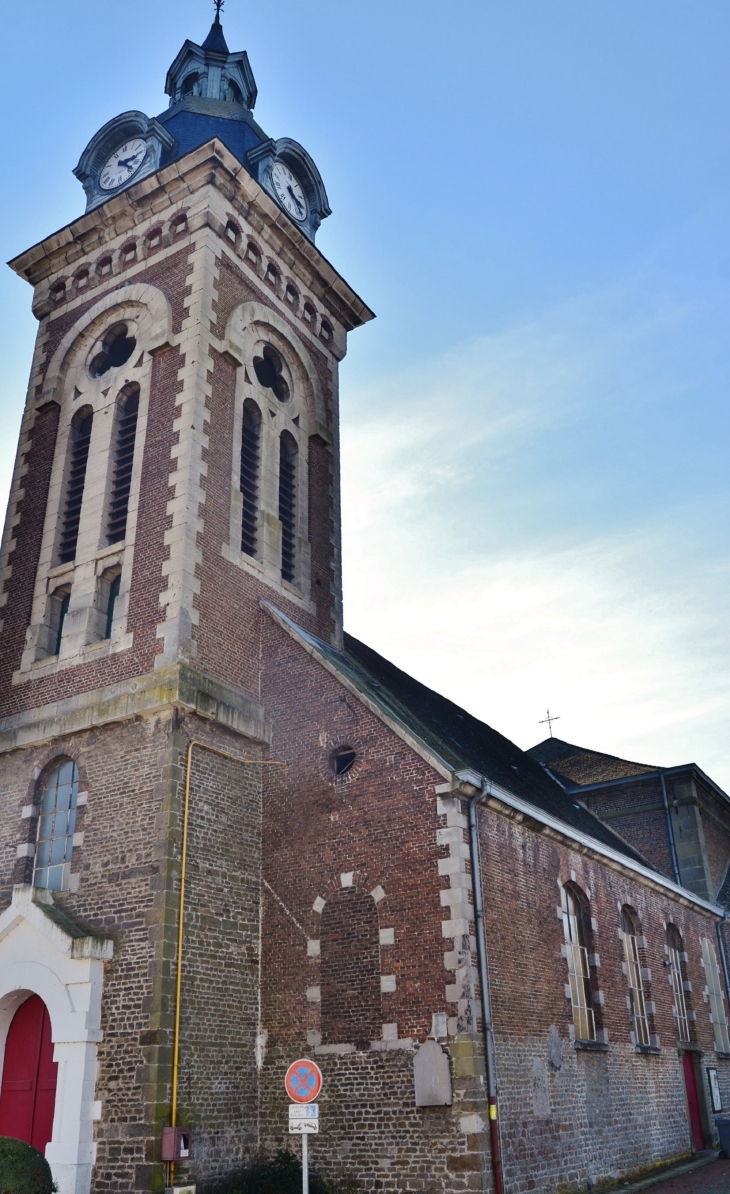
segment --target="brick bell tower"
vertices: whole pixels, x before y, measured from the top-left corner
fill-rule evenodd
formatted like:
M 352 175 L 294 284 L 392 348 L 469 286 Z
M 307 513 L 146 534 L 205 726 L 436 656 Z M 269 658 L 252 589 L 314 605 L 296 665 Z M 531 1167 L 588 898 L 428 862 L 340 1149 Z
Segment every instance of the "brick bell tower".
M 172 1121 L 193 1126 L 195 1162 L 207 1180 L 229 1170 L 255 1142 L 262 762 L 269 762 L 272 716 L 262 702 L 262 601 L 271 602 L 308 632 L 337 647 L 342 639 L 338 430 L 338 368 L 349 332 L 373 315 L 315 247 L 317 227 L 330 212 L 322 179 L 307 150 L 290 138 L 270 139 L 252 117 L 257 90 L 246 52 L 229 53 L 218 14 L 203 45 L 186 41 L 166 77 L 169 106 L 157 119 L 129 110 L 95 133 L 74 171 L 86 193 L 86 213 L 12 260 L 11 268 L 31 284 L 38 329 L 0 560 L 0 1042 L 17 1041 L 33 1008 L 47 1065 L 44 1147 L 62 1194 L 161 1188 L 169 1176 L 161 1157 L 161 1128 Z M 0 1092 L 0 1132 L 32 1139 L 41 1092 L 16 1109 Z M 185 907 L 180 921 L 181 845 L 187 823 Z

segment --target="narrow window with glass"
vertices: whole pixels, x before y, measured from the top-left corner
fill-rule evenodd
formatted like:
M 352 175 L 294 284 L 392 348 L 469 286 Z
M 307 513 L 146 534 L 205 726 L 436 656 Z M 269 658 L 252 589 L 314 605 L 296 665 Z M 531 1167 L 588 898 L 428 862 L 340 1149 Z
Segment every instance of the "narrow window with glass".
M 83 497 L 94 413 L 87 407 L 76 413 L 71 425 L 69 469 L 59 548 L 59 563 L 71 562 L 75 559 L 79 530 Z
M 42 782 L 40 815 L 37 836 L 33 885 L 58 892 L 67 888 L 73 847 L 79 783 L 78 768 L 73 760 L 65 759 L 51 767 Z
M 674 999 L 674 1005 L 676 1016 L 678 1037 L 680 1042 L 689 1042 L 691 1038 L 690 1031 L 690 1024 L 684 985 L 684 970 L 682 958 L 684 951 L 683 942 L 678 930 L 673 926 L 669 926 L 667 933 L 667 943 L 670 978 Z
M 296 476 L 297 446 L 292 434 L 285 431 L 280 438 L 279 499 L 279 518 L 282 528 L 281 561 L 281 574 L 283 580 L 293 583 L 295 579 L 296 549 Z
M 117 573 L 109 583 L 109 591 L 107 601 L 106 624 L 104 638 L 110 640 L 112 631 L 116 604 L 120 591 L 121 577 L 121 573 Z
M 261 416 L 258 406 L 252 400 L 246 400 L 243 409 L 240 479 L 240 490 L 243 498 L 242 509 L 241 550 L 253 558 L 256 553 L 258 530 L 259 480 L 260 460 Z
M 707 938 L 701 938 L 702 957 L 704 965 L 716 1051 L 723 1053 L 730 1053 L 730 1039 L 728 1033 L 728 1027 L 724 1004 L 724 1000 L 715 950 L 712 942 Z
M 627 981 L 629 989 L 629 1000 L 633 1023 L 634 1044 L 638 1046 L 649 1046 L 650 1037 L 640 959 L 636 919 L 632 910 L 626 906 L 622 911 L 622 926 L 624 961 Z
M 107 536 L 109 545 L 125 539 L 133 467 L 139 404 L 139 386 L 133 382 L 122 391 L 117 409 L 117 421 L 114 451 L 114 469 L 108 519 Z
M 584 900 L 577 888 L 570 885 L 562 888 L 562 902 L 566 957 L 568 965 L 570 998 L 572 1005 L 574 1030 L 576 1039 L 593 1041 L 597 1038 L 594 1014 L 588 952 L 586 941 Z

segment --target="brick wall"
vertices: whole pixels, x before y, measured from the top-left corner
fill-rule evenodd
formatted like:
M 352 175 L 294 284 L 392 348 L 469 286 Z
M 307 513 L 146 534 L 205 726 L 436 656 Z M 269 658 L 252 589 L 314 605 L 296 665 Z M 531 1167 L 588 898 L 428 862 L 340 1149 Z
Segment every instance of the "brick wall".
M 4 755 L 0 778 L 0 897 L 3 908 L 9 903 L 16 844 L 34 840 L 36 822 L 19 814 L 34 793 L 33 775 L 60 754 L 76 759 L 88 801 L 77 819 L 84 843 L 74 848 L 71 870 L 79 879 L 78 890 L 56 900 L 76 924 L 114 940 L 114 958 L 106 964 L 95 1098 L 101 1101 L 101 1119 L 96 1125 L 97 1158 L 92 1185 L 93 1192 L 146 1190 L 164 1182 L 159 1156 L 160 1127 L 169 1121 L 182 795 L 187 744 L 193 737 L 242 757 L 258 757 L 254 745 L 198 719 L 172 715 L 107 726 L 36 749 Z M 260 770 L 195 749 L 192 773 L 181 1019 L 180 1122 L 196 1128 L 194 1176 L 202 1174 L 209 1180 L 236 1167 L 257 1142 L 255 1040 L 258 1011 L 259 878 L 260 866 Z
M 691 1148 L 676 1027 L 664 950 L 667 922 L 674 922 L 682 934 L 688 956 L 687 967 L 697 1019 L 693 1026 L 697 1047 L 704 1051 L 703 1064 L 717 1064 L 725 1099 L 730 1102 L 730 1059 L 716 1057 L 708 1005 L 701 996 L 706 983 L 701 965 L 700 936 L 716 937 L 713 922 L 621 875 L 496 814 L 485 811 L 480 818 L 483 881 L 500 1093 L 500 1106 L 506 1180 L 509 1190 L 553 1190 L 563 1182 L 570 1190 L 685 1153 Z M 568 979 L 567 963 L 560 950 L 564 940 L 558 881 L 575 881 L 590 897 L 590 914 L 594 921 L 592 948 L 599 954 L 600 964 L 591 969 L 595 992 L 602 998 L 600 1021 L 608 1034 L 608 1049 L 582 1050 L 571 1042 L 572 1011 L 563 989 Z M 661 1052 L 640 1053 L 633 1048 L 621 938 L 621 907 L 627 904 L 636 909 L 646 941 L 643 957 L 646 997 L 656 1006 L 651 1016 Z

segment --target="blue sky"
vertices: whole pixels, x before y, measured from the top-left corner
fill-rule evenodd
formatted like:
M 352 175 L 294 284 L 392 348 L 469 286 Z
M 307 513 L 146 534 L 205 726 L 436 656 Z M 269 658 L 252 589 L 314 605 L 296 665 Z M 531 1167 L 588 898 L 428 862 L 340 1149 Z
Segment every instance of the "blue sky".
M 288 0 L 260 7 L 228 0 L 223 22 L 230 49 L 247 48 L 260 90 L 256 114 L 267 133 L 300 139 L 320 166 L 334 213 L 320 230 L 318 245 L 378 313 L 376 322 L 354 334 L 342 372 L 343 474 L 346 624 L 356 634 L 526 747 L 540 738 L 546 705 L 562 716 L 554 731 L 574 742 L 665 765 L 694 760 L 730 790 L 728 579 L 728 394 L 730 375 L 730 7 L 725 0 L 499 0 L 298 4 Z M 5 260 L 82 212 L 82 191 L 70 172 L 93 131 L 123 109 L 163 110 L 165 71 L 185 38 L 203 39 L 213 8 L 200 0 L 128 0 L 123 13 L 103 0 L 40 2 L 3 12 L 8 55 L 0 78 L 3 168 L 0 178 L 0 235 Z M 0 277 L 0 485 L 6 493 L 35 330 L 28 287 L 6 270 Z

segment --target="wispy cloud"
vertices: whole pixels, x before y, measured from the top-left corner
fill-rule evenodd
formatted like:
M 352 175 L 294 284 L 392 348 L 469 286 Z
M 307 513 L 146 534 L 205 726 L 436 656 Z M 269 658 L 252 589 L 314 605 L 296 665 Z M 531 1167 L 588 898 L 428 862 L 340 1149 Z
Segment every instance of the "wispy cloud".
M 544 735 L 538 723 L 547 705 L 562 716 L 555 732 L 586 745 L 670 765 L 692 758 L 730 788 L 728 713 L 730 694 L 730 637 L 726 614 L 729 567 L 725 486 L 708 473 L 687 479 L 683 444 L 662 445 L 657 415 L 679 416 L 708 380 L 694 360 L 707 306 L 693 296 L 682 303 L 644 290 L 635 280 L 629 285 L 563 305 L 530 324 L 475 342 L 347 395 L 342 441 L 347 628 L 526 747 Z

